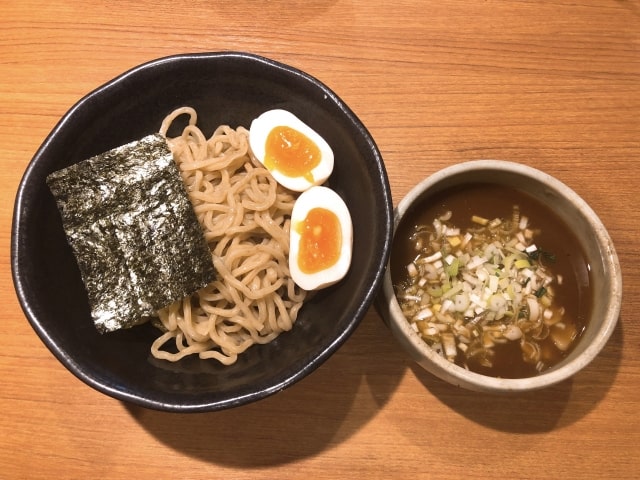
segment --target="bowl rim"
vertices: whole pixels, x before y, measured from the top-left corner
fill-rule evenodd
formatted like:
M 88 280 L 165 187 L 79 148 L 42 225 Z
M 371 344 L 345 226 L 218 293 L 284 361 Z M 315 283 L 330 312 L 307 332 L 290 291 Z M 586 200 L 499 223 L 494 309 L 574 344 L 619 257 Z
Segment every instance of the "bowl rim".
M 394 234 L 403 216 L 416 200 L 420 198 L 427 189 L 448 178 L 479 171 L 503 171 L 511 174 L 524 176 L 543 183 L 546 187 L 567 198 L 590 225 L 594 233 L 594 237 L 603 255 L 603 263 L 608 267 L 609 281 L 606 309 L 607 315 L 591 342 L 579 356 L 535 377 L 508 379 L 487 376 L 469 371 L 451 363 L 429 347 L 409 325 L 401 311 L 392 286 L 389 263 L 384 277 L 382 291 L 382 300 L 376 303 L 385 322 L 399 341 L 407 341 L 403 345 L 416 362 L 432 374 L 452 384 L 472 390 L 497 393 L 530 391 L 547 387 L 568 379 L 591 362 L 600 352 L 611 336 L 618 322 L 622 297 L 622 278 L 620 265 L 613 242 L 601 220 L 592 208 L 571 188 L 556 178 L 540 170 L 525 164 L 505 160 L 482 159 L 466 161 L 443 168 L 421 180 L 401 199 L 394 211 Z
M 220 410 L 246 404 L 274 394 L 296 383 L 320 366 L 349 338 L 373 303 L 383 280 L 383 276 L 390 253 L 393 229 L 393 210 L 390 184 L 382 156 L 373 137 L 359 118 L 335 92 L 314 76 L 290 65 L 254 53 L 230 50 L 173 54 L 153 59 L 129 68 L 81 97 L 66 111 L 40 145 L 26 167 L 18 186 L 15 198 L 11 229 L 10 257 L 13 285 L 22 310 L 34 331 L 59 362 L 85 384 L 110 397 L 151 409 L 173 412 L 200 412 Z M 351 125 L 358 131 L 366 149 L 374 157 L 376 168 L 372 172 L 381 184 L 381 196 L 386 207 L 379 213 L 382 217 L 381 228 L 386 234 L 379 241 L 382 256 L 376 268 L 371 273 L 374 280 L 362 294 L 362 300 L 355 309 L 347 328 L 331 341 L 317 356 L 310 358 L 304 366 L 291 374 L 277 376 L 278 380 L 259 390 L 230 399 L 216 400 L 198 398 L 181 404 L 168 404 L 143 395 L 137 395 L 120 386 L 98 380 L 75 359 L 61 348 L 38 318 L 32 304 L 27 300 L 28 281 L 21 275 L 20 266 L 22 234 L 21 230 L 24 220 L 23 208 L 28 201 L 26 192 L 39 162 L 57 136 L 76 115 L 97 97 L 127 84 L 129 79 L 166 64 L 209 60 L 217 61 L 234 60 L 253 64 L 299 78 L 320 91 L 348 120 Z

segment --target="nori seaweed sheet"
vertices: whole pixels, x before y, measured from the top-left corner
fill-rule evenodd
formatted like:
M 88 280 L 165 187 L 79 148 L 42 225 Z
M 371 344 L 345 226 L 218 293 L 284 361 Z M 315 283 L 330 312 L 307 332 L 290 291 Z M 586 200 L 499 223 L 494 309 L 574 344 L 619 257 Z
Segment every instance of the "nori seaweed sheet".
M 210 251 L 179 172 L 164 138 L 157 133 L 106 152 L 49 175 L 47 183 L 56 200 L 66 235 L 74 253 L 88 294 L 92 317 L 97 329 L 102 333 L 136 325 L 156 316 L 156 311 L 202 288 L 216 278 Z

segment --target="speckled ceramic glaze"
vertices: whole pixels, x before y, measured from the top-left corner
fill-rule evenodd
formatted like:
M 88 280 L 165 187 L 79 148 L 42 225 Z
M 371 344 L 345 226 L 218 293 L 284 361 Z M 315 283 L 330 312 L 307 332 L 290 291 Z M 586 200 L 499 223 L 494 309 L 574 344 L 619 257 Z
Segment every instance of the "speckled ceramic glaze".
M 586 331 L 572 352 L 563 362 L 535 377 L 520 379 L 503 379 L 484 376 L 454 365 L 433 351 L 410 326 L 401 311 L 395 296 L 389 271 L 385 274 L 381 295 L 376 305 L 398 342 L 418 364 L 436 376 L 452 384 L 472 390 L 488 392 L 516 392 L 540 389 L 560 382 L 572 376 L 592 361 L 605 345 L 617 323 L 621 304 L 622 286 L 620 267 L 612 241 L 600 219 L 587 203 L 565 184 L 539 170 L 517 163 L 494 160 L 479 160 L 466 162 L 446 168 L 421 181 L 400 201 L 395 211 L 394 227 L 396 227 L 410 207 L 429 195 L 453 186 L 484 182 L 502 184 L 520 189 L 552 208 L 576 233 L 581 242 L 590 265 L 594 303 Z

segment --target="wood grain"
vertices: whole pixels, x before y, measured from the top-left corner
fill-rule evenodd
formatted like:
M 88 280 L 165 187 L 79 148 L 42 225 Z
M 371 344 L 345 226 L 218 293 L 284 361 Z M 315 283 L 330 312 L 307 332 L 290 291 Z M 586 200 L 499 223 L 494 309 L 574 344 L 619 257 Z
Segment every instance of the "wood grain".
M 4 1 L 0 18 L 0 185 L 1 257 L 0 300 L 4 306 L 4 347 L 0 351 L 0 478 L 280 478 L 490 478 L 631 478 L 640 474 L 640 325 L 640 250 L 637 245 L 640 211 L 638 195 L 640 155 L 640 4 L 637 0 L 547 1 L 489 0 L 372 2 L 367 0 L 162 2 L 147 0 L 110 2 Z M 38 339 L 19 308 L 11 280 L 9 245 L 15 191 L 29 160 L 62 115 L 85 94 L 133 66 L 166 54 L 222 50 L 250 51 L 293 65 L 321 79 L 346 101 L 371 131 L 384 157 L 395 203 L 421 178 L 443 167 L 467 159 L 498 158 L 525 163 L 545 170 L 575 189 L 600 215 L 613 238 L 623 267 L 624 299 L 619 326 L 601 355 L 575 378 L 546 391 L 515 397 L 484 396 L 453 388 L 413 365 L 392 339 L 373 308 L 347 343 L 322 368 L 289 389 L 255 404 L 214 414 L 180 415 L 149 411 L 117 402 L 88 388 L 62 367 Z

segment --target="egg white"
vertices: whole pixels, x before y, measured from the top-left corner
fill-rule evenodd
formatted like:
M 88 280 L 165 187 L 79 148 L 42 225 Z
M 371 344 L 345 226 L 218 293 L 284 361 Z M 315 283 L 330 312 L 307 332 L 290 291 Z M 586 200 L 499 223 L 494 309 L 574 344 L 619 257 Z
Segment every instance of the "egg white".
M 343 200 L 335 191 L 323 186 L 314 186 L 301 194 L 294 205 L 291 218 L 289 264 L 291 276 L 294 282 L 304 290 L 315 290 L 327 287 L 340 281 L 347 273 L 351 264 L 353 237 L 353 230 L 351 218 L 348 208 Z M 337 217 L 340 223 L 342 236 L 341 251 L 337 262 L 328 268 L 312 274 L 308 274 L 301 271 L 298 264 L 300 237 L 296 227 L 305 220 L 309 211 L 317 207 L 323 208 L 333 212 Z
M 334 154 L 328 143 L 315 131 L 292 113 L 282 109 L 275 109 L 264 112 L 251 122 L 249 133 L 249 142 L 251 150 L 259 162 L 264 165 L 265 157 L 265 147 L 267 138 L 272 129 L 279 126 L 287 126 L 304 134 L 319 147 L 321 158 L 319 164 L 310 171 L 314 181 L 311 182 L 303 176 L 297 177 L 288 176 L 277 170 L 269 170 L 276 181 L 286 188 L 299 192 L 304 191 L 315 185 L 319 185 L 325 182 L 331 174 L 334 166 Z

